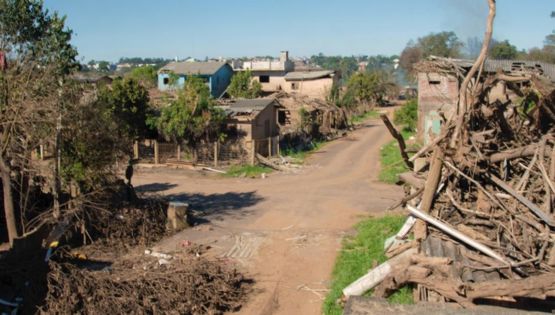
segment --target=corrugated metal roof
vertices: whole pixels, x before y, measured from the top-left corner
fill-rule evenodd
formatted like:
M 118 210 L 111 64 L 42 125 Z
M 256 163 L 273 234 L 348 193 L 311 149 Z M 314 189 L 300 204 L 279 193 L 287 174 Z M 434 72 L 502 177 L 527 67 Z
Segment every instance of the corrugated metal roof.
M 211 75 L 215 73 L 222 67 L 227 64 L 224 62 L 171 62 L 165 66 L 160 69 L 160 72 L 172 72 L 177 74 L 194 75 Z
M 284 77 L 286 81 L 291 81 L 310 80 L 317 79 L 333 75 L 335 71 L 327 70 L 324 70 L 320 71 L 303 71 L 291 72 L 287 73 Z
M 487 60 L 485 64 L 485 70 L 489 72 L 495 72 L 499 70 L 506 72 L 535 72 L 542 75 L 548 77 L 551 81 L 555 81 L 555 65 L 549 63 L 537 61 L 511 60 Z
M 500 70 L 507 73 L 531 72 L 543 75 L 548 78 L 553 82 L 555 82 L 555 65 L 549 63 L 538 61 L 516 60 L 503 60 L 487 59 L 484 65 L 484 71 L 489 72 L 496 72 Z M 461 59 L 449 59 L 458 66 L 465 68 L 469 68 L 473 66 L 474 61 Z
M 250 114 L 262 111 L 268 106 L 277 103 L 277 100 L 273 98 L 260 98 L 258 99 L 239 99 L 228 105 L 223 107 L 228 115 L 234 116 L 238 114 Z

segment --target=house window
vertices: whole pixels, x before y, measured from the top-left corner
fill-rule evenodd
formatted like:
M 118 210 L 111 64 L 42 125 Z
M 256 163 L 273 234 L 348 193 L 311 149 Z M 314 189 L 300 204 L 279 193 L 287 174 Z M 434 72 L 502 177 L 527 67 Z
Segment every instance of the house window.
M 169 79 L 170 78 L 167 77 L 163 78 L 163 83 L 164 85 L 168 85 L 169 83 Z
M 259 82 L 262 83 L 269 83 L 270 81 L 270 76 L 266 75 L 263 75 L 259 76 Z
M 441 83 L 441 81 L 437 80 L 430 80 L 429 83 L 429 85 L 440 85 Z
M 287 116 L 285 111 L 284 110 L 280 110 L 279 112 L 278 110 L 278 123 L 283 126 L 284 125 L 286 124 Z
M 299 86 L 297 82 L 292 82 L 291 85 L 291 89 L 294 90 L 298 90 L 299 88 Z

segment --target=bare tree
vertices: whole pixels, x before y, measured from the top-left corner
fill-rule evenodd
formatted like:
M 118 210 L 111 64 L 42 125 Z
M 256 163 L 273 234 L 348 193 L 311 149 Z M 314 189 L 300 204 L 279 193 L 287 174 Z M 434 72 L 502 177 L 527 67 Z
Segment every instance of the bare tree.
M 0 73 L 0 173 L 2 181 L 4 212 L 10 242 L 19 235 L 16 222 L 16 212 L 24 204 L 15 201 L 15 195 L 24 198 L 28 193 L 29 182 L 37 172 L 31 162 L 32 151 L 37 148 L 40 143 L 49 139 L 60 115 L 63 79 L 75 65 L 76 50 L 69 44 L 72 32 L 65 28 L 64 19 L 43 9 L 42 1 L 36 0 L 0 0 L 0 50 L 5 57 L 3 69 Z

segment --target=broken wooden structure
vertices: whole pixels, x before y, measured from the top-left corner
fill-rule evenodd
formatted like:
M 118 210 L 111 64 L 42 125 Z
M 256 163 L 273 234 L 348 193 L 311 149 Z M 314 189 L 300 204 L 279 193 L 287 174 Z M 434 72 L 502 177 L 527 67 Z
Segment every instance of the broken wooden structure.
M 375 297 L 386 297 L 405 285 L 414 285 L 416 301 L 454 302 L 469 308 L 477 303 L 512 304 L 519 306 L 523 300 L 550 304 L 555 293 L 555 87 L 551 81 L 540 74 L 531 72 L 482 74 L 484 59 L 479 58 L 470 71 L 449 59 L 435 58 L 420 65 L 436 73 L 449 73 L 458 79 L 461 88 L 457 108 L 451 113 L 442 113 L 441 132 L 419 151 L 404 162 L 412 169 L 412 163 L 422 166 L 400 177 L 413 188 L 402 201 L 410 214 L 407 223 L 395 237 L 387 242 L 386 254 L 391 259 L 343 290 L 345 296 L 359 295 L 373 288 Z M 502 100 L 490 97 L 490 90 L 501 82 L 518 97 Z M 413 233 L 414 239 L 409 238 L 409 229 Z

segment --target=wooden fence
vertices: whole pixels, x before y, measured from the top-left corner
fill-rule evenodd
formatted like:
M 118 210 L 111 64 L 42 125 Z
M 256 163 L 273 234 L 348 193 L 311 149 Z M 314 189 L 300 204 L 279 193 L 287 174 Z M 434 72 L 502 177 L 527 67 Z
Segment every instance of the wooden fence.
M 255 163 L 255 152 L 267 157 L 270 156 L 279 155 L 279 137 L 272 137 L 264 139 L 246 141 L 240 138 L 228 139 L 224 142 L 202 143 L 196 146 L 194 149 L 188 146 L 174 143 L 168 143 L 150 139 L 135 142 L 133 150 L 135 159 L 142 163 L 155 164 L 188 163 L 209 165 L 217 166 Z

